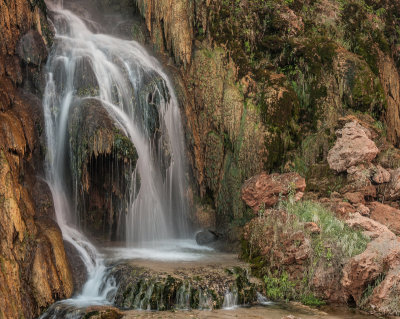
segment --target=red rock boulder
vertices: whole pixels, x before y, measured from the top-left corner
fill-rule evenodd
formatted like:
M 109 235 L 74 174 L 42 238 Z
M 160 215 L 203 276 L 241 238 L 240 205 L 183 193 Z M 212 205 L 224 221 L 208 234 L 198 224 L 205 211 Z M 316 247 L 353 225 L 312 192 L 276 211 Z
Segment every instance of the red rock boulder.
M 383 204 L 378 202 L 373 202 L 369 204 L 370 212 L 370 218 L 386 226 L 397 235 L 400 236 L 400 210 L 399 210 L 388 205 Z
M 337 131 L 336 134 L 338 138 L 333 148 L 329 151 L 327 159 L 330 168 L 339 172 L 343 172 L 352 167 L 364 162 L 367 163 L 371 162 L 377 155 L 379 151 L 374 142 L 370 139 L 371 135 L 368 129 L 365 128 L 355 121 L 346 124 L 342 129 Z
M 390 173 L 384 168 L 382 166 L 378 165 L 377 166 L 374 171 L 374 173 L 372 177 L 372 179 L 376 184 L 380 184 L 387 183 L 390 181 L 391 177 Z
M 280 198 L 287 198 L 290 192 L 293 192 L 296 200 L 300 200 L 306 187 L 305 179 L 296 173 L 276 174 L 271 174 L 269 175 L 264 172 L 251 178 L 245 182 L 241 190 L 242 198 L 248 206 L 252 208 L 257 213 L 263 204 L 266 207 L 272 207 L 277 204 Z
M 366 250 L 361 254 L 354 257 L 346 264 L 343 270 L 343 277 L 341 282 L 348 300 L 354 302 L 358 305 L 371 312 L 375 312 L 383 314 L 391 314 L 398 313 L 398 305 L 396 301 L 400 293 L 400 240 L 390 232 L 384 232 L 377 238 L 368 245 Z

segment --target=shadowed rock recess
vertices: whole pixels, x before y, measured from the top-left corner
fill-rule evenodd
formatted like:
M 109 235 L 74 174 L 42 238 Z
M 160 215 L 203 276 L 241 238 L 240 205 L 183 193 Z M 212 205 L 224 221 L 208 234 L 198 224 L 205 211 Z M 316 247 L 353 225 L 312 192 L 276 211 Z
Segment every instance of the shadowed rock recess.
M 198 242 L 238 254 L 245 265 L 223 271 L 224 265 L 178 270 L 171 273 L 126 261 L 118 264 L 107 264 L 107 276 L 116 280 L 114 308 L 89 307 L 78 314 L 85 318 L 122 318 L 126 309 L 149 309 L 154 310 L 222 308 L 228 291 L 242 304 L 254 304 L 258 291 L 275 301 L 297 301 L 309 306 L 339 304 L 381 315 L 400 315 L 400 2 L 389 0 L 92 0 L 64 0 L 72 11 L 81 16 L 91 31 L 109 28 L 118 37 L 139 42 L 161 62 L 175 89 L 183 123 L 188 168 L 182 179 L 189 180 L 184 200 L 190 208 L 187 218 L 193 229 L 199 229 Z M 46 82 L 45 66 L 54 41 L 53 17 L 43 0 L 0 0 L 0 318 L 37 318 L 52 304 L 79 292 L 87 276 L 78 253 L 64 242 L 55 215 L 52 193 L 44 179 L 47 151 L 42 103 Z M 73 79 L 74 97 L 67 124 L 68 168 L 62 183 L 75 201 L 71 206 L 78 212 L 76 224 L 99 246 L 126 239 L 127 205 L 135 200 L 142 181 L 136 169 L 139 161 L 138 150 L 99 100 L 99 84 L 88 59 L 81 58 L 75 66 L 80 76 Z M 133 93 L 139 102 L 149 108 L 134 110 L 160 169 L 160 181 L 168 181 L 168 169 L 175 161 L 158 105 L 171 99 L 163 77 L 154 71 L 152 76 L 143 75 L 141 91 Z M 96 18 L 107 16 L 103 25 Z M 93 17 L 84 15 L 92 9 Z

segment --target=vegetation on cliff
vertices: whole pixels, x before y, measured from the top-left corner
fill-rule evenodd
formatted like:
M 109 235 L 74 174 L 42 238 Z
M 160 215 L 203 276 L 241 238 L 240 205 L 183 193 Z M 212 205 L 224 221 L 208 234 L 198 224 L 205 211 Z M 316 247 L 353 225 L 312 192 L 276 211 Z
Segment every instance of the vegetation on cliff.
M 369 239 L 359 231 L 352 229 L 343 222 L 334 216 L 333 212 L 318 203 L 311 201 L 295 202 L 292 196 L 288 201 L 281 202 L 276 210 L 266 211 L 260 211 L 259 217 L 251 221 L 245 228 L 242 243 L 241 257 L 252 263 L 252 272 L 265 279 L 267 296 L 273 300 L 298 300 L 307 305 L 320 305 L 326 299 L 340 301 L 341 297 L 338 286 L 332 279 L 340 281 L 342 269 L 347 260 L 365 251 Z

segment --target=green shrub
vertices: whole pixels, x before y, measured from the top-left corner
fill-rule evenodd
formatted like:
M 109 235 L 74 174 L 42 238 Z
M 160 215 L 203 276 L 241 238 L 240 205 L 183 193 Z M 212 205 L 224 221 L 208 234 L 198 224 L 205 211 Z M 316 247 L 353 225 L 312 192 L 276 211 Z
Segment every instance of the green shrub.
M 303 295 L 302 294 L 301 300 L 302 304 L 313 307 L 316 307 L 321 306 L 325 304 L 325 302 L 319 299 L 312 293 L 307 293 Z
M 297 299 L 296 296 L 295 283 L 289 280 L 289 277 L 287 273 L 283 272 L 280 276 L 276 273 L 272 276 L 271 274 L 264 276 L 264 279 L 266 291 L 266 295 L 269 299 L 274 300 L 285 300 L 287 301 Z

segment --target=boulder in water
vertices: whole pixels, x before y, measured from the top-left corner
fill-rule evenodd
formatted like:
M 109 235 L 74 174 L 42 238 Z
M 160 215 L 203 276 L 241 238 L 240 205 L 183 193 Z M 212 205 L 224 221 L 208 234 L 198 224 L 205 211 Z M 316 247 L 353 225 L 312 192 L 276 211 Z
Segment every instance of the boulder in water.
M 202 245 L 206 245 L 214 242 L 218 240 L 218 234 L 211 230 L 202 230 L 196 234 L 196 240 L 197 244 Z

